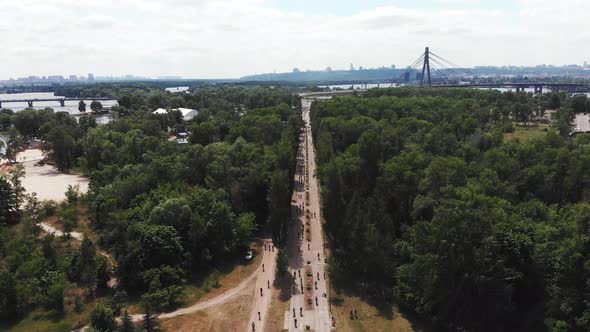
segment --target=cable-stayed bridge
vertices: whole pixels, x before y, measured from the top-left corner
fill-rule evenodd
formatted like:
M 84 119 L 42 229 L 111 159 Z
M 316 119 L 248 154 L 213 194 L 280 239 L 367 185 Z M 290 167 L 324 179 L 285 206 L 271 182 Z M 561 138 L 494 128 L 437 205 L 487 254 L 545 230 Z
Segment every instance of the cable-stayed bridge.
M 419 86 L 424 87 L 472 88 L 514 88 L 517 92 L 524 91 L 528 88 L 532 88 L 535 93 L 543 93 L 543 88 L 549 88 L 553 91 L 558 91 L 563 90 L 574 91 L 580 88 L 590 88 L 590 83 L 554 82 L 509 82 L 511 81 L 493 83 L 487 82 L 480 82 L 478 75 L 468 68 L 460 66 L 453 62 L 433 52 L 427 46 L 424 52 L 411 64 L 403 75 L 402 81 L 409 82 L 413 80 L 412 74 L 416 74 L 416 81 Z

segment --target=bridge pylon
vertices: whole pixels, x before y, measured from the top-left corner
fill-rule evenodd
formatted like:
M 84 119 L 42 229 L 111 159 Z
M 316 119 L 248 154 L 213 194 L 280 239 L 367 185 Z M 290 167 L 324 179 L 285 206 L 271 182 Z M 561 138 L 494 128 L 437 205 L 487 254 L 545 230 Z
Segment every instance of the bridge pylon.
M 430 54 L 429 47 L 425 48 L 424 56 L 420 86 L 424 86 L 425 80 L 425 73 L 426 75 L 426 82 L 428 87 L 432 86 L 431 76 L 430 65 Z

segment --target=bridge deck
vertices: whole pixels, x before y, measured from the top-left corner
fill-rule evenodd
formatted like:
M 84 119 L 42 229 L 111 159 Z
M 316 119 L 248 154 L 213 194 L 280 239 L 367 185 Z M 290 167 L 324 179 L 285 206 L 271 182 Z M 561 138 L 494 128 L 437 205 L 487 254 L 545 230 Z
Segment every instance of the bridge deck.
M 0 103 L 6 103 L 29 102 L 43 102 L 54 101 L 56 102 L 67 101 L 92 100 L 103 101 L 117 100 L 117 98 L 104 97 L 92 98 L 86 98 L 80 97 L 82 98 L 45 98 L 23 99 L 12 99 L 0 100 Z

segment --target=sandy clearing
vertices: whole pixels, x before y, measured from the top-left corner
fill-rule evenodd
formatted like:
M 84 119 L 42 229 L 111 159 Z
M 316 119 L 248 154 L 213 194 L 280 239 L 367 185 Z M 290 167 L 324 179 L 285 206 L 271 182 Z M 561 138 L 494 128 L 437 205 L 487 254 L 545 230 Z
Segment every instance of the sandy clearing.
M 590 131 L 590 115 L 586 114 L 576 114 L 575 117 L 575 131 L 588 132 Z
M 28 194 L 35 192 L 39 201 L 48 200 L 61 201 L 66 199 L 65 193 L 70 185 L 74 186 L 78 185 L 81 193 L 86 193 L 88 189 L 89 180 L 81 175 L 63 173 L 59 171 L 53 166 L 49 165 L 38 166 L 34 165 L 45 157 L 40 149 L 28 149 L 17 153 L 17 162 L 21 163 L 25 168 L 25 176 L 22 180 L 22 184 Z M 10 166 L 4 168 L 10 168 Z
M 70 185 L 74 186 L 78 185 L 81 193 L 86 193 L 88 189 L 89 180 L 81 175 L 73 174 L 66 174 L 59 171 L 53 166 L 49 165 L 37 166 L 34 164 L 45 157 L 40 149 L 29 149 L 18 153 L 16 161 L 22 163 L 25 168 L 25 176 L 22 181 L 23 186 L 28 193 L 36 192 L 38 200 L 50 200 L 61 201 L 66 198 L 65 193 Z

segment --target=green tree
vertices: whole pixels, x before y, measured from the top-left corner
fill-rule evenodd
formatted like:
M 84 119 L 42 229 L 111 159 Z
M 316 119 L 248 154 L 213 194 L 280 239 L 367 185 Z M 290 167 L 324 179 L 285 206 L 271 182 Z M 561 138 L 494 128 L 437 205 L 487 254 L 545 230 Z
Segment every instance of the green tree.
M 96 100 L 93 100 L 90 105 L 90 109 L 94 112 L 95 112 L 99 111 L 103 109 L 103 106 L 101 102 Z
M 288 205 L 290 201 L 289 180 L 287 171 L 277 170 L 272 173 L 270 180 L 270 186 L 267 197 L 269 208 L 269 219 L 272 231 L 273 241 L 281 247 L 286 244 L 280 240 L 286 239 L 287 226 L 286 225 L 289 220 L 289 210 Z
M 111 274 L 110 270 L 108 266 L 108 262 L 107 258 L 100 254 L 96 259 L 96 269 L 95 273 L 96 277 L 96 285 L 97 289 L 102 290 L 106 290 L 108 287 L 108 283 L 111 278 Z
M 11 162 L 16 162 L 16 158 L 17 154 L 20 149 L 19 144 L 20 146 L 19 139 L 19 133 L 14 126 L 8 130 L 7 134 L 5 150 L 4 157 Z
M 17 212 L 18 204 L 15 191 L 11 184 L 4 176 L 0 175 L 0 224 L 14 224 L 17 220 Z
M 143 324 L 143 329 L 147 332 L 158 332 L 160 331 L 158 315 L 153 313 L 149 306 L 145 304 L 145 308 Z
M 17 201 L 18 206 L 22 205 L 25 197 L 25 190 L 22 184 L 22 180 L 25 176 L 25 167 L 21 164 L 17 164 L 9 173 L 9 178 L 13 188 Z
M 127 310 L 125 310 L 121 318 L 121 322 L 120 326 L 118 330 L 120 332 L 134 332 L 135 330 L 135 326 L 130 315 L 129 314 Z
M 45 148 L 46 151 L 51 159 L 55 161 L 57 168 L 61 171 L 65 171 L 73 167 L 78 147 L 76 141 L 69 132 L 68 128 L 64 126 L 57 127 L 54 127 L 49 133 L 47 139 L 49 143 Z
M 80 100 L 78 106 L 79 113 L 80 112 L 85 112 L 86 110 L 86 103 L 82 100 Z
M 90 318 L 90 326 L 98 331 L 105 332 L 111 332 L 116 330 L 117 326 L 116 320 L 114 315 L 111 309 L 104 305 L 99 303 L 95 307 L 91 313 Z
M 210 122 L 206 122 L 202 123 L 193 125 L 191 129 L 190 142 L 194 144 L 199 144 L 205 146 L 217 140 L 218 133 L 217 132 L 217 127 Z

